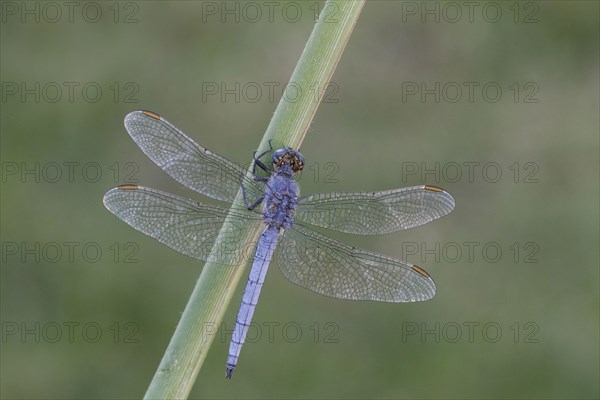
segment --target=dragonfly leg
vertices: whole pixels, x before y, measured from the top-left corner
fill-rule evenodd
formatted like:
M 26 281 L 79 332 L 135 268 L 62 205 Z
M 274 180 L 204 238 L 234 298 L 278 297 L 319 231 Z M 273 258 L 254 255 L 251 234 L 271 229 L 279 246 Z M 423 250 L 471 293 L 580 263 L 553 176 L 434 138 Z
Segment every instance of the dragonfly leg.
M 243 189 L 242 191 L 244 195 L 244 202 L 248 210 L 250 210 L 250 211 L 254 209 L 263 201 L 264 197 L 264 195 L 261 195 L 253 204 L 249 205 L 245 197 L 245 190 Z
M 264 198 L 264 194 L 262 195 L 255 201 L 251 204 L 249 202 L 246 195 L 246 189 L 243 183 L 244 174 L 240 174 L 240 186 L 242 191 L 243 199 L 244 203 L 248 210 L 252 210 L 258 206 L 263 200 Z M 255 181 L 268 181 L 268 177 L 254 177 Z
M 257 176 L 256 175 L 256 166 L 260 167 L 263 170 L 268 173 L 272 173 L 271 169 L 264 164 L 264 163 L 259 160 L 267 154 L 273 152 L 273 148 L 271 142 L 271 140 L 269 140 L 269 150 L 264 151 L 264 152 L 257 156 L 256 155 L 256 150 L 253 154 L 254 163 L 253 170 L 253 175 Z
M 253 175 L 257 176 L 256 175 L 256 168 L 257 166 L 261 168 L 264 171 L 268 173 L 270 173 L 272 172 L 259 158 L 263 156 L 267 153 L 264 153 L 262 154 L 257 157 L 256 158 L 256 153 L 254 153 L 254 160 L 255 162 L 253 168 Z

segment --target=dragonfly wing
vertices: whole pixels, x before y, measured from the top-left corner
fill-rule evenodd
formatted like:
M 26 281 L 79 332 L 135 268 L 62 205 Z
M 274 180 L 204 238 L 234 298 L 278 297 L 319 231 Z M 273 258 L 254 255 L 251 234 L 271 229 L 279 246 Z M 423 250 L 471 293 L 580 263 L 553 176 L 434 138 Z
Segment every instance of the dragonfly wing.
M 369 235 L 384 234 L 398 231 L 421 225 L 450 213 L 455 207 L 454 199 L 450 194 L 438 187 L 428 185 L 403 188 L 379 192 L 349 193 L 327 193 L 313 194 L 300 199 L 295 219 L 309 224 L 352 234 Z
M 185 186 L 197 192 L 218 200 L 232 202 L 236 196 L 242 182 L 247 192 L 249 197 L 253 199 L 259 196 L 262 192 L 261 184 L 248 177 L 246 169 L 216 154 L 201 146 L 159 115 L 146 111 L 135 111 L 130 113 L 125 117 L 124 124 L 129 134 L 146 155 L 173 178 Z
M 213 251 L 213 246 L 228 213 L 235 223 L 232 229 L 245 229 L 248 225 L 258 221 L 252 213 L 232 215 L 228 209 L 217 206 L 200 203 L 164 192 L 157 190 L 134 185 L 124 185 L 112 189 L 106 193 L 103 200 L 106 208 L 116 216 L 137 230 L 155 239 L 174 250 L 197 259 L 231 265 L 237 263 L 236 258 L 244 257 L 252 257 L 252 249 L 241 252 L 237 243 L 230 246 L 223 246 Z
M 300 226 L 295 225 L 285 231 L 278 248 L 276 260 L 284 276 L 293 283 L 325 296 L 349 300 L 368 300 L 390 302 L 411 302 L 428 300 L 435 295 L 435 284 L 427 272 L 415 265 L 347 245 Z

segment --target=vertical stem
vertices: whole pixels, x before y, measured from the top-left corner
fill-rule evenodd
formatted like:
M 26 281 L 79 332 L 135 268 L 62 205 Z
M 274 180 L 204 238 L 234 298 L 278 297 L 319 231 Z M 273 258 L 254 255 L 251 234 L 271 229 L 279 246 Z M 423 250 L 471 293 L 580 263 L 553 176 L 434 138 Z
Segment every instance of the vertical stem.
M 299 96 L 283 96 L 279 103 L 258 149 L 266 149 L 270 139 L 276 144 L 299 148 L 303 140 L 364 4 L 364 0 L 327 0 L 290 80 L 288 89 Z M 198 280 L 169 345 L 145 395 L 145 399 L 184 399 L 188 397 L 198 373 L 237 286 L 244 273 L 244 264 L 228 267 L 207 262 Z M 261 228 L 259 224 L 242 231 L 233 227 L 231 221 L 227 218 L 216 243 L 254 243 L 258 238 Z M 233 207 L 242 205 L 240 190 Z M 226 357 L 224 353 L 222 369 L 224 373 Z

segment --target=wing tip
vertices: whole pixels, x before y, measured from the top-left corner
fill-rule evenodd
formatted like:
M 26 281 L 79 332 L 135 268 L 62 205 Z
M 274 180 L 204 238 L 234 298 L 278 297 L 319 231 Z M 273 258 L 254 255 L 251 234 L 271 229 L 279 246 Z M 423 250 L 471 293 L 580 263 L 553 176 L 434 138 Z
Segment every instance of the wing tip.
M 103 197 L 103 204 L 105 207 L 107 209 L 112 212 L 111 209 L 110 199 L 117 189 L 118 188 L 112 188 L 105 193 Z
M 124 121 L 126 128 L 130 121 L 137 119 L 141 117 L 142 118 L 147 117 L 156 120 L 162 120 L 162 118 L 159 114 L 152 111 L 146 110 L 137 110 L 129 113 L 125 116 Z
M 416 265 L 411 265 L 411 269 L 421 275 L 427 278 L 431 279 L 431 276 L 422 268 Z
M 147 110 L 141 110 L 140 112 L 144 115 L 145 115 L 156 120 L 161 120 L 161 116 L 158 114 L 154 112 Z
M 112 195 L 118 192 L 123 191 L 132 191 L 139 190 L 141 187 L 135 184 L 124 184 L 115 187 L 107 191 L 103 197 L 103 203 L 106 208 L 110 211 L 112 212 L 112 210 L 110 202 Z
M 424 277 L 431 286 L 430 291 L 430 293 L 428 293 L 422 298 L 415 300 L 416 301 L 427 301 L 435 297 L 436 291 L 436 286 L 434 281 L 430 274 L 422 268 L 417 265 L 412 265 L 410 266 L 413 271 Z
M 435 192 L 444 192 L 446 191 L 442 188 L 434 185 L 425 185 L 423 189 Z
M 425 185 L 424 184 L 423 189 L 432 192 L 439 193 L 445 197 L 448 201 L 449 208 L 450 208 L 446 214 L 443 215 L 445 215 L 451 212 L 455 208 L 456 204 L 455 200 L 451 194 L 442 188 L 434 185 Z

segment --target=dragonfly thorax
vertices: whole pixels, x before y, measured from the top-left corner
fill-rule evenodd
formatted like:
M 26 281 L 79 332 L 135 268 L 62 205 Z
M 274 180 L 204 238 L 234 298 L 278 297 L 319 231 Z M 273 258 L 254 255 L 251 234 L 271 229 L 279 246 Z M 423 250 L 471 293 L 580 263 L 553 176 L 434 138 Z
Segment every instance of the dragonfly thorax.
M 289 174 L 281 173 L 277 172 L 270 178 L 266 188 L 263 206 L 263 211 L 264 221 L 268 226 L 282 228 L 289 228 L 292 224 L 293 218 L 296 211 L 299 189 L 297 184 Z

